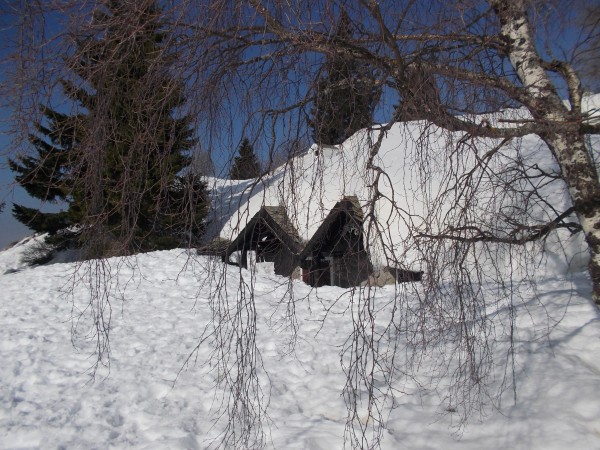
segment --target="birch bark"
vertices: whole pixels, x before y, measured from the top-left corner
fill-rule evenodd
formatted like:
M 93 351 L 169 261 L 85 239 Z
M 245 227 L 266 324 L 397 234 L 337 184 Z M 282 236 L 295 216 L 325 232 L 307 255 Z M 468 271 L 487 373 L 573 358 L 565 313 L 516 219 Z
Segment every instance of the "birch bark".
M 600 307 L 600 183 L 597 172 L 585 144 L 584 136 L 580 127 L 582 116 L 580 108 L 579 87 L 577 77 L 570 77 L 566 79 L 571 97 L 571 108 L 567 107 L 558 95 L 539 55 L 535 48 L 533 33 L 528 20 L 527 11 L 524 0 L 491 0 L 490 4 L 494 9 L 499 19 L 501 27 L 500 34 L 506 45 L 510 62 L 531 99 L 527 105 L 534 118 L 540 125 L 540 136 L 550 148 L 559 165 L 573 203 L 576 214 L 581 224 L 590 253 L 589 271 L 593 285 L 592 298 Z

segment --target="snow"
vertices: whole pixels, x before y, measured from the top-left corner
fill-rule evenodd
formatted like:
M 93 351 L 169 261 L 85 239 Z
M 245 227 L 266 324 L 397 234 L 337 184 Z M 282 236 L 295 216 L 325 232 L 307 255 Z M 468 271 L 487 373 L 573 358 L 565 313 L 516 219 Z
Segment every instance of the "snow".
M 33 246 L 37 243 L 42 242 L 43 237 L 34 235 L 25 238 L 15 244 L 0 252 L 0 274 L 17 271 L 27 266 L 23 261 L 22 258 L 25 251 Z
M 84 285 L 73 284 L 74 276 L 95 267 L 73 263 L 21 269 L 0 275 L 0 448 L 160 448 L 183 449 L 208 448 L 225 424 L 217 418 L 224 387 L 217 384 L 219 375 L 210 356 L 213 347 L 209 339 L 186 365 L 212 315 L 209 307 L 222 274 L 208 269 L 216 262 L 205 257 L 192 257 L 184 250 L 142 254 L 134 258 L 105 260 L 100 267 L 111 277 L 110 371 L 100 368 L 94 381 L 90 376 L 95 340 L 86 338 L 91 323 L 84 308 L 90 296 Z M 417 378 L 398 377 L 394 385 L 397 391 L 394 407 L 387 411 L 382 444 L 383 449 L 585 449 L 600 448 L 600 405 L 597 400 L 600 387 L 600 314 L 590 301 L 589 279 L 582 273 L 570 277 L 539 280 L 537 297 L 529 286 L 522 285 L 523 301 L 517 303 L 516 351 L 517 401 L 515 405 L 509 378 L 503 398 L 481 416 L 475 414 L 466 428 L 456 429 L 458 418 L 447 410 L 453 407 L 443 388 L 448 379 L 433 380 L 435 358 L 424 357 Z M 347 411 L 341 394 L 345 379 L 340 364 L 340 351 L 353 328 L 348 294 L 340 288 L 327 287 L 314 290 L 300 282 L 289 283 L 262 270 L 255 274 L 229 266 L 226 270 L 227 298 L 231 305 L 238 303 L 241 279 L 254 285 L 258 334 L 257 341 L 265 369 L 259 371 L 260 382 L 267 386 L 266 372 L 270 378 L 267 431 L 268 444 L 277 449 L 342 449 Z M 289 352 L 290 331 L 283 316 L 290 291 L 294 296 L 298 329 L 295 352 Z M 375 292 L 376 304 L 385 305 L 394 298 L 393 286 Z M 0 253 L 4 267 L 18 267 L 16 250 Z M 500 362 L 505 357 L 508 343 L 501 339 L 495 351 Z M 401 369 L 407 363 L 401 351 L 395 364 Z M 498 366 L 495 383 L 501 383 L 504 367 Z M 501 314 L 495 312 L 494 319 L 502 326 Z M 381 306 L 381 320 L 385 321 L 387 310 Z

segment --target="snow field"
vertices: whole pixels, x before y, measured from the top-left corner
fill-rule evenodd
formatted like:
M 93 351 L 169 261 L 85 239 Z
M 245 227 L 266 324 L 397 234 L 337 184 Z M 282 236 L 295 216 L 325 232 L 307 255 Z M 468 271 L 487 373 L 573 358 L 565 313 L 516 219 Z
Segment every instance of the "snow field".
M 210 360 L 213 342 L 210 337 L 185 366 L 212 316 L 208 304 L 217 300 L 217 284 L 226 281 L 226 298 L 232 312 L 240 298 L 241 281 L 254 284 L 257 327 L 257 343 L 268 378 L 259 369 L 259 380 L 266 397 L 270 422 L 264 423 L 267 436 L 275 449 L 342 449 L 347 412 L 342 395 L 345 377 L 340 366 L 340 353 L 352 331 L 350 295 L 340 288 L 326 287 L 316 291 L 299 282 L 288 283 L 284 278 L 228 267 L 224 273 L 221 265 L 203 257 L 190 259 L 184 250 L 139 255 L 135 258 L 108 260 L 113 291 L 110 339 L 110 371 L 100 368 L 93 382 L 90 377 L 95 341 L 87 339 L 90 323 L 88 314 L 73 322 L 90 297 L 83 285 L 76 286 L 72 297 L 65 296 L 77 268 L 76 264 L 57 264 L 0 275 L 0 449 L 37 448 L 160 448 L 183 449 L 208 448 L 225 424 L 216 416 L 224 394 L 214 360 Z M 422 449 L 600 449 L 600 359 L 600 316 L 590 302 L 587 278 L 578 274 L 574 279 L 559 278 L 539 280 L 537 299 L 528 286 L 522 286 L 523 303 L 517 303 L 516 355 L 517 405 L 513 401 L 510 373 L 499 410 L 487 407 L 483 418 L 475 413 L 466 428 L 456 429 L 457 415 L 446 411 L 453 406 L 447 395 L 448 376 L 434 377 L 436 356 L 448 351 L 438 345 L 428 349 L 415 379 L 398 376 L 394 384 L 398 396 L 385 414 L 382 449 Z M 392 286 L 375 292 L 378 315 L 375 327 L 381 331 L 389 319 L 387 306 L 395 297 Z M 506 358 L 508 346 L 502 307 L 494 307 L 495 329 L 500 341 L 495 349 L 499 362 Z M 290 329 L 286 314 L 293 304 L 299 329 L 293 353 L 289 351 Z M 409 347 L 401 338 L 395 365 L 402 371 Z M 495 388 L 504 379 L 504 366 L 499 363 L 492 377 Z M 234 330 L 230 323 L 222 322 L 222 330 Z M 85 265 L 77 273 L 85 273 Z

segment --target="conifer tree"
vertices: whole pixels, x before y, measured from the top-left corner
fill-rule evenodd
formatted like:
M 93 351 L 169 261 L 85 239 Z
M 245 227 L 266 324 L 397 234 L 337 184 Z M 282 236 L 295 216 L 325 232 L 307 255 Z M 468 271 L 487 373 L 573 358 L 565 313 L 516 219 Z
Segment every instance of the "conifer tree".
M 374 82 L 374 71 L 369 65 L 357 60 L 351 55 L 340 50 L 327 57 L 321 70 L 321 74 L 316 83 L 316 92 L 314 96 L 309 124 L 313 131 L 313 138 L 316 143 L 327 145 L 337 145 L 343 142 L 355 132 L 372 124 L 374 109 L 381 95 L 381 91 Z M 353 33 L 350 18 L 346 11 L 342 10 L 332 41 L 344 42 L 351 41 Z
M 62 81 L 64 94 L 86 114 L 74 116 L 60 115 L 48 108 L 44 113 L 49 126 L 38 126 L 42 138 L 33 136 L 31 140 L 39 155 L 35 158 L 24 158 L 13 164 L 19 182 L 33 195 L 44 200 L 65 200 L 70 205 L 67 212 L 51 218 L 33 210 L 15 207 L 15 216 L 24 223 L 41 231 L 56 231 L 70 225 L 77 225 L 81 235 L 80 243 L 88 256 L 98 257 L 168 248 L 187 244 L 201 232 L 207 196 L 204 183 L 190 175 L 182 178 L 181 173 L 191 163 L 190 150 L 195 142 L 190 116 L 180 116 L 179 111 L 185 102 L 182 84 L 171 76 L 170 66 L 176 56 L 170 51 L 165 28 L 160 18 L 161 11 L 153 0 L 135 2 L 109 0 L 95 11 L 87 33 L 78 37 L 73 55 L 68 60 L 68 67 L 73 77 Z M 70 138 L 63 123 L 78 118 Z
M 77 115 L 67 115 L 54 110 L 49 107 L 44 107 L 41 112 L 42 116 L 40 122 L 36 124 L 37 134 L 29 134 L 29 143 L 36 150 L 36 155 L 25 155 L 13 160 L 9 160 L 9 166 L 15 174 L 15 179 L 26 191 L 30 196 L 43 202 L 54 203 L 62 202 L 69 204 L 72 199 L 73 182 L 70 161 L 78 141 L 78 128 L 82 117 Z M 15 203 L 12 211 L 14 217 L 34 231 L 49 234 L 47 241 L 49 245 L 48 250 L 67 247 L 73 243 L 76 233 L 68 228 L 79 222 L 77 214 L 69 208 L 63 211 L 52 213 L 43 213 L 39 209 L 26 207 Z
M 230 179 L 235 180 L 244 180 L 259 177 L 261 173 L 260 164 L 254 152 L 253 147 L 248 138 L 244 138 L 239 149 L 239 156 L 235 157 L 230 173 Z

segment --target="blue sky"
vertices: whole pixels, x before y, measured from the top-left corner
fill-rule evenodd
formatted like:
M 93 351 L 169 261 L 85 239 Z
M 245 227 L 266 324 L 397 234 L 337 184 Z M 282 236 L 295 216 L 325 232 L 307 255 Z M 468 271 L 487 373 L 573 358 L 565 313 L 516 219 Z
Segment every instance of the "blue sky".
M 17 240 L 31 234 L 30 230 L 12 217 L 11 211 L 13 202 L 21 203 L 31 206 L 34 200 L 29 197 L 23 189 L 14 186 L 14 178 L 12 173 L 8 168 L 8 163 L 7 159 L 13 137 L 8 131 L 10 126 L 11 112 L 6 105 L 8 102 L 6 97 L 0 97 L 0 203 L 5 202 L 4 210 L 0 214 L 0 249 Z M 14 22 L 14 16 L 5 15 L 6 8 L 0 7 L 0 83 L 5 83 L 4 71 L 10 63 L 7 57 L 7 48 L 16 37 L 17 27 L 13 28 Z

